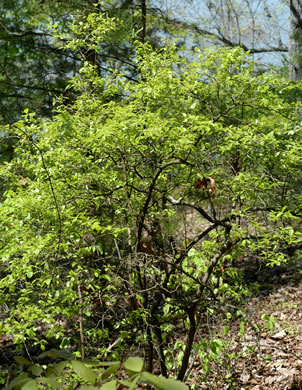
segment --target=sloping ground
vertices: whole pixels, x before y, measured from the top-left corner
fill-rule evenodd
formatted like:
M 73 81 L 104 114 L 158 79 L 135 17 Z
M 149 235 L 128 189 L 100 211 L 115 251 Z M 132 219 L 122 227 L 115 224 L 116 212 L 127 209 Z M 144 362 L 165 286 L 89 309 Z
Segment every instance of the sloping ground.
M 249 300 L 243 309 L 243 315 L 230 325 L 230 331 L 224 336 L 221 328 L 218 332 L 229 344 L 227 351 L 230 355 L 229 360 L 218 363 L 212 363 L 210 376 L 206 382 L 200 383 L 201 374 L 200 363 L 196 362 L 191 373 L 192 377 L 188 384 L 195 384 L 195 389 L 219 389 L 262 390 L 295 390 L 302 389 L 302 267 L 301 263 L 287 267 L 281 267 L 281 271 L 277 269 L 266 269 L 261 276 L 262 288 L 262 295 L 260 290 L 260 295 Z M 242 319 L 245 318 L 244 325 Z

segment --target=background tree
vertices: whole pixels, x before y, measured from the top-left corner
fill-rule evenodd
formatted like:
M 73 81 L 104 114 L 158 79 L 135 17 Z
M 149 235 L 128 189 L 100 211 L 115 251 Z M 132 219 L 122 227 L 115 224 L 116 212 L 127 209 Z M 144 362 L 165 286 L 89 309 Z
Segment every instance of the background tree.
M 12 124 L 22 116 L 23 110 L 27 108 L 43 117 L 51 117 L 55 102 L 59 97 L 68 105 L 73 101 L 75 92 L 67 88 L 71 78 L 77 74 L 84 61 L 89 61 L 96 65 L 100 75 L 107 74 L 117 69 L 123 70 L 128 78 L 135 78 L 137 74 L 136 66 L 133 61 L 134 51 L 133 42 L 139 38 L 143 40 L 148 36 L 151 41 L 152 28 L 146 29 L 146 17 L 141 13 L 146 11 L 142 4 L 131 1 L 120 2 L 116 1 L 96 3 L 90 0 L 85 1 L 73 0 L 69 2 L 28 0 L 1 1 L 0 10 L 0 69 L 1 73 L 0 84 L 1 93 L 0 112 L 0 124 Z M 103 12 L 116 19 L 116 27 L 96 49 L 82 47 L 80 51 L 66 48 L 64 43 L 72 37 L 71 26 L 76 17 L 80 16 L 84 19 L 91 12 L 99 13 Z M 0 161 L 10 160 L 13 154 L 15 136 L 11 135 L 8 139 L 7 133 L 3 131 L 0 147 Z
M 62 94 L 67 85 L 68 73 L 72 74 L 73 70 L 77 68 L 77 58 L 70 53 L 63 53 L 58 47 L 57 43 L 52 37 L 51 33 L 48 29 L 48 24 L 59 19 L 64 27 L 70 17 L 60 2 L 52 1 L 48 2 L 14 0 L 1 2 L 1 18 L 0 22 L 1 36 L 1 105 L 0 109 L 3 123 L 13 123 L 21 114 L 25 107 L 29 107 L 40 115 L 50 115 L 53 97 Z M 74 2 L 70 2 L 73 8 Z
M 72 95 L 71 91 L 65 91 L 71 78 L 78 73 L 83 61 L 88 60 L 97 65 L 100 74 L 106 74 L 111 72 L 115 69 L 121 69 L 130 77 L 136 77 L 137 71 L 134 61 L 134 40 L 147 41 L 156 47 L 161 42 L 157 33 L 159 29 L 157 25 L 158 17 L 151 4 L 144 1 L 121 1 L 96 2 L 89 0 L 82 1 L 74 0 L 68 2 L 28 0 L 14 0 L 1 2 L 0 37 L 1 51 L 0 64 L 2 77 L 1 82 L 2 95 L 0 110 L 1 115 L 0 120 L 4 123 L 12 123 L 19 118 L 24 108 L 28 108 L 43 116 L 50 116 L 52 111 L 54 98 L 64 95 L 68 104 Z M 85 17 L 92 12 L 98 13 L 102 12 L 116 20 L 116 27 L 112 34 L 94 50 L 82 48 L 81 51 L 66 49 L 64 43 L 72 37 L 70 27 L 74 19 L 79 16 Z
M 197 1 L 191 0 L 185 9 L 181 6 L 181 2 L 167 10 L 165 15 L 166 21 L 173 25 L 183 28 L 187 31 L 186 40 L 194 47 L 202 48 L 214 44 L 232 47 L 240 46 L 254 55 L 254 59 L 263 64 L 281 63 L 280 54 L 287 53 L 288 27 L 287 10 L 288 6 L 282 2 L 274 1 L 253 1 L 255 0 L 241 1 L 226 0 L 218 1 Z
M 118 1 L 114 0 L 96 3 L 90 0 L 81 1 L 75 0 L 68 2 L 28 0 L 1 1 L 0 37 L 1 53 L 0 59 L 1 79 L 1 89 L 0 120 L 4 123 L 12 123 L 19 118 L 25 107 L 44 116 L 51 115 L 53 99 L 65 94 L 67 104 L 72 98 L 72 91 L 65 91 L 70 78 L 78 72 L 84 59 L 97 63 L 100 74 L 106 74 L 115 69 L 121 69 L 130 77 L 137 78 L 137 69 L 134 63 L 134 40 L 148 41 L 154 48 L 164 46 L 168 39 L 178 40 L 178 45 L 184 44 L 188 47 L 203 47 L 216 43 L 233 47 L 239 45 L 252 53 L 287 52 L 286 37 L 284 30 L 284 19 L 280 18 L 284 11 L 266 1 L 262 2 L 250 1 L 235 2 L 231 0 L 216 2 L 189 2 L 185 8 L 183 3 L 165 4 L 134 0 Z M 56 30 L 70 39 L 72 35 L 70 29 L 70 25 L 77 15 L 86 15 L 91 12 L 103 12 L 119 21 L 119 27 L 94 51 L 64 49 L 64 40 L 60 39 L 51 26 L 56 26 Z
M 290 79 L 297 81 L 302 78 L 302 5 L 301 1 L 290 0 L 290 47 L 289 54 L 290 62 L 289 60 L 290 68 Z

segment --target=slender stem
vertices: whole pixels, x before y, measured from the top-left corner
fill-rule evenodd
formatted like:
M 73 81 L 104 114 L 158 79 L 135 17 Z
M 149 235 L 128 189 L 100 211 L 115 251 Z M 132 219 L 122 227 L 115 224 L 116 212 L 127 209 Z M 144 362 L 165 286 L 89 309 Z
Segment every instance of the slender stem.
M 85 356 L 85 349 L 83 323 L 83 300 L 80 282 L 79 277 L 77 282 L 78 288 L 79 306 L 80 307 L 79 324 L 80 336 L 81 354 L 81 359 L 84 360 Z
M 183 380 L 188 367 L 190 357 L 196 332 L 197 326 L 196 328 L 195 312 L 196 304 L 191 306 L 188 310 L 187 309 L 190 323 L 190 327 L 186 344 L 186 346 L 183 358 L 181 367 L 177 377 L 177 379 L 182 381 Z
M 148 324 L 147 329 L 148 349 L 148 366 L 147 364 L 148 371 L 152 373 L 153 369 L 153 361 L 154 349 L 152 337 L 151 328 Z
M 154 329 L 155 333 L 159 343 L 159 355 L 160 361 L 161 373 L 164 377 L 168 377 L 168 374 L 166 365 L 166 361 L 164 353 L 164 347 L 163 349 L 164 342 L 162 337 L 162 333 L 159 324 L 155 324 Z

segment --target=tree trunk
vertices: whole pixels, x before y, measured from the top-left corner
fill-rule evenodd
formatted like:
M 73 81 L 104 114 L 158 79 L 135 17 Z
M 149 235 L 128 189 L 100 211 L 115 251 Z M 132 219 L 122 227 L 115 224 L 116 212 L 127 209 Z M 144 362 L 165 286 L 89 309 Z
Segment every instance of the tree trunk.
M 146 0 L 141 0 L 141 6 L 142 24 L 141 39 L 142 43 L 145 43 L 146 31 L 146 15 L 147 11 L 146 4 Z
M 290 0 L 290 32 L 289 55 L 289 76 L 291 80 L 298 80 L 302 79 L 302 0 Z

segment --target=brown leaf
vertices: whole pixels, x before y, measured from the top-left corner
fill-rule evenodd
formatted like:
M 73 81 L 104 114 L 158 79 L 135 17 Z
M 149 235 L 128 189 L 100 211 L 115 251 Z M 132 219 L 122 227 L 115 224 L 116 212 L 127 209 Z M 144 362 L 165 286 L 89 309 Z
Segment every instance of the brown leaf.
M 240 379 L 243 384 L 247 384 L 249 382 L 250 378 L 250 374 L 246 371 L 245 371 L 240 375 Z
M 266 384 L 271 384 L 275 382 L 276 382 L 276 376 L 270 376 L 266 378 L 265 381 Z
M 155 252 L 151 245 L 149 244 L 144 243 L 140 242 L 138 246 L 138 252 L 140 252 L 151 255 L 155 255 Z
M 287 333 L 283 330 L 281 330 L 281 331 L 277 333 L 272 336 L 271 337 L 271 338 L 276 339 L 278 340 L 283 339 L 287 336 Z
M 212 194 L 211 198 L 214 199 L 216 194 L 216 183 L 214 179 L 210 177 L 203 177 L 202 179 L 198 179 L 194 184 L 194 188 L 197 189 L 202 189 L 207 190 L 212 193 Z

